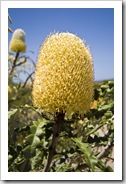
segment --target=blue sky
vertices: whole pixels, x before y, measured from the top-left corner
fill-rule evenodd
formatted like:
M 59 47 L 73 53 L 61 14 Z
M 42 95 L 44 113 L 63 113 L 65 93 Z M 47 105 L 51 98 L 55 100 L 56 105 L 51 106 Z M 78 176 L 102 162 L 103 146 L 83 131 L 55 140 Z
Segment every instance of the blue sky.
M 90 46 L 91 52 L 93 56 L 94 69 L 95 75 L 95 81 L 99 80 L 114 79 L 114 9 L 110 8 L 65 8 L 67 9 L 62 8 L 58 9 L 50 8 L 31 9 L 25 8 L 26 9 L 16 8 L 9 9 L 8 11 L 13 22 L 11 25 L 9 22 L 9 27 L 13 30 L 20 28 L 24 30 L 26 34 L 27 51 L 34 51 L 34 55 L 28 52 L 26 54 L 30 56 L 36 63 L 37 59 L 37 55 L 41 44 L 45 39 L 48 34 L 55 32 L 70 32 L 85 40 L 87 45 Z M 9 32 L 8 41 L 9 43 L 12 35 Z

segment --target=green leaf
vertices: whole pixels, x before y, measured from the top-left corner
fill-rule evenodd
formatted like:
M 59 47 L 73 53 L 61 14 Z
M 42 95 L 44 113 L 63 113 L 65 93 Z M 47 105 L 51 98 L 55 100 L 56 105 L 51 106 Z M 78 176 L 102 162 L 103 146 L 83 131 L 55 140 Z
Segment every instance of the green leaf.
M 71 169 L 70 164 L 69 162 L 64 163 L 66 162 L 64 162 L 60 164 L 57 164 L 55 168 L 56 170 L 54 171 L 59 172 L 66 172 Z
M 24 160 L 17 164 L 18 168 L 19 171 L 22 172 L 27 172 L 31 170 L 31 164 L 29 159 L 24 159 Z
M 107 85 L 101 85 L 101 89 L 106 89 L 110 86 Z
M 91 148 L 89 148 L 89 144 L 87 143 L 82 143 L 82 137 L 78 137 L 80 138 L 72 138 L 72 139 L 76 144 L 79 148 L 84 154 L 86 162 L 86 164 L 90 167 L 92 171 L 94 171 L 93 164 L 91 161 L 92 161 L 93 160 L 93 163 L 94 161 L 93 158 L 92 160 L 91 160 L 92 152 Z
M 22 150 L 25 157 L 26 158 L 28 159 L 34 157 L 36 154 L 35 148 L 31 147 L 31 145 L 28 145 L 27 147 Z
M 8 119 L 10 119 L 12 115 L 13 116 L 18 110 L 19 109 L 12 109 L 14 110 L 10 110 L 8 113 Z
M 113 169 L 109 166 L 107 166 L 105 170 L 105 172 L 113 172 Z
M 50 122 L 49 121 L 43 118 L 44 119 L 40 119 L 37 121 L 33 121 L 33 124 L 35 125 L 30 126 L 31 133 L 36 135 L 37 136 L 43 135 L 42 134 L 43 132 L 42 127 L 46 124 L 48 123 L 46 122 Z
M 9 148 L 9 152 L 12 156 L 13 155 L 17 154 L 17 152 L 13 146 L 10 146 Z
M 37 129 L 38 128 L 34 125 L 32 125 L 31 127 L 30 125 L 30 130 L 32 134 L 35 134 Z
M 96 165 L 98 161 L 97 157 L 93 156 L 90 158 L 91 163 L 94 165 Z
M 31 134 L 26 137 L 26 141 L 31 145 L 29 145 L 25 148 L 22 150 L 24 154 L 25 158 L 31 158 L 35 156 L 36 154 L 35 148 L 40 144 L 40 138 L 38 136 L 42 135 L 43 131 L 42 127 L 47 123 L 47 120 L 43 118 L 42 120 L 39 119 L 38 121 L 34 121 L 33 123 L 34 124 L 30 126 L 30 128 Z
M 99 167 L 101 170 L 101 171 L 105 171 L 105 167 L 106 168 L 103 162 L 93 155 L 93 152 L 91 148 L 90 148 L 88 143 L 84 143 L 80 140 L 82 140 L 82 137 L 78 137 L 80 138 L 72 138 L 72 139 L 76 144 L 79 148 L 80 150 L 84 155 L 84 156 L 86 163 L 89 167 L 91 171 L 91 172 L 95 172 L 96 167 L 95 166 Z
M 89 144 L 87 143 L 83 143 L 81 142 L 82 138 L 83 137 L 78 138 L 72 138 L 73 141 L 77 143 L 76 144 L 85 155 L 85 151 L 89 157 L 92 153 L 91 149 L 89 148 Z
M 105 118 L 109 118 L 113 116 L 113 113 L 111 111 L 107 111 L 104 115 L 107 117 Z
M 115 86 L 114 85 L 114 81 L 108 81 L 108 85 L 111 87 Z
M 103 106 L 98 108 L 98 111 L 105 111 L 111 109 L 113 106 L 114 108 L 114 103 L 113 102 L 107 105 L 105 105 Z
M 38 136 L 40 136 L 43 132 L 41 128 L 41 127 L 38 126 L 38 127 L 34 125 L 32 125 L 31 127 L 30 125 L 30 130 L 32 134 L 34 134 Z
M 42 127 L 48 123 L 49 121 L 50 123 L 50 121 L 44 118 L 42 119 L 38 119 L 38 121 L 33 121 L 33 124 L 37 126 L 38 127 Z
M 25 104 L 24 107 L 29 108 L 33 108 L 33 107 L 27 104 Z
M 9 154 L 8 157 L 8 161 L 10 161 L 13 157 L 13 156 Z
M 106 169 L 106 167 L 105 165 L 99 158 L 98 161 L 96 165 L 96 166 L 102 170 L 104 173 Z
M 31 134 L 27 136 L 26 139 L 31 145 L 32 147 L 36 147 L 40 142 L 40 141 L 39 137 L 35 136 L 37 135 Z

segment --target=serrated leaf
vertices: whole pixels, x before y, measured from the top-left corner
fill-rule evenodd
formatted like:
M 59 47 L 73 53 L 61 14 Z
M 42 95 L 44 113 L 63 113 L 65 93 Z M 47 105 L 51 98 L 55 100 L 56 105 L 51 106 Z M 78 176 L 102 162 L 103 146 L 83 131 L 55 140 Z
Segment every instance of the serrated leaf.
M 84 143 L 80 140 L 82 140 L 82 137 L 78 137 L 80 138 L 72 138 L 72 139 L 76 144 L 79 148 L 84 154 L 85 159 L 86 163 L 89 167 L 92 173 L 93 172 L 95 171 L 95 166 L 97 165 L 103 172 L 105 169 L 105 167 L 103 162 L 101 161 L 99 161 L 99 159 L 93 155 L 93 152 L 91 148 L 90 148 L 88 143 Z
M 14 109 L 8 112 L 8 119 L 10 119 L 12 115 L 13 116 L 18 110 L 19 109 Z
M 27 136 L 26 139 L 31 145 L 32 147 L 36 147 L 40 142 L 40 141 L 39 137 L 35 136 L 37 135 L 31 134 Z
M 36 154 L 35 148 L 34 148 L 30 145 L 27 146 L 27 147 L 22 150 L 25 157 L 26 158 L 28 159 L 34 157 Z
M 112 117 L 113 115 L 114 114 L 110 111 L 107 111 L 104 115 L 108 118 Z
M 49 121 L 43 118 L 44 119 L 40 119 L 37 121 L 33 121 L 33 124 L 34 125 L 30 126 L 31 133 L 37 135 L 35 136 L 40 136 L 43 132 L 42 127 L 46 124 L 48 123 L 46 122 L 50 122 Z
M 37 129 L 37 126 L 33 125 L 31 127 L 30 125 L 30 130 L 32 134 L 35 134 Z
M 18 170 L 21 172 L 27 172 L 31 170 L 31 164 L 29 159 L 26 159 L 22 161 L 23 162 L 18 163 Z
M 91 154 L 92 156 L 92 152 L 90 148 L 89 149 L 89 144 L 87 143 L 82 143 L 82 137 L 78 137 L 80 138 L 72 138 L 72 139 L 80 149 L 85 155 L 85 151 L 89 157 Z
M 113 101 L 112 103 L 111 103 L 107 105 L 101 106 L 103 107 L 98 108 L 98 111 L 105 111 L 112 108 L 114 105 Z
M 97 157 L 93 156 L 92 156 L 90 160 L 91 163 L 95 165 L 96 165 L 98 161 Z
M 38 119 L 38 121 L 33 121 L 33 124 L 37 126 L 38 128 L 38 126 L 41 127 L 42 127 L 50 121 L 44 118 L 42 119 Z
M 43 132 L 41 128 L 34 125 L 32 125 L 31 127 L 30 125 L 30 130 L 32 134 L 35 134 L 36 136 L 40 136 Z

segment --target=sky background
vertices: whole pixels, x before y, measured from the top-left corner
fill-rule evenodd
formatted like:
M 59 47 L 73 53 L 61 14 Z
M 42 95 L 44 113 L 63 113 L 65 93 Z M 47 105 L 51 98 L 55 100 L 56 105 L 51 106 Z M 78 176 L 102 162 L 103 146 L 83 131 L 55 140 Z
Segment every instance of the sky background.
M 26 55 L 30 56 L 36 63 L 37 59 L 37 56 L 40 46 L 45 39 L 48 34 L 55 32 L 70 32 L 77 35 L 80 38 L 85 40 L 87 45 L 90 47 L 93 58 L 94 69 L 95 77 L 95 81 L 111 79 L 114 79 L 114 9 L 112 8 L 71 8 L 57 8 L 59 9 L 51 8 L 43 8 L 37 9 L 27 8 L 23 9 L 19 8 L 9 8 L 8 12 L 12 20 L 12 24 L 9 23 L 9 26 L 13 31 L 19 28 L 23 29 L 26 34 L 25 40 L 26 39 L 27 50 Z M 9 43 L 13 33 L 8 33 L 8 43 Z M 28 52 L 33 50 L 34 54 Z

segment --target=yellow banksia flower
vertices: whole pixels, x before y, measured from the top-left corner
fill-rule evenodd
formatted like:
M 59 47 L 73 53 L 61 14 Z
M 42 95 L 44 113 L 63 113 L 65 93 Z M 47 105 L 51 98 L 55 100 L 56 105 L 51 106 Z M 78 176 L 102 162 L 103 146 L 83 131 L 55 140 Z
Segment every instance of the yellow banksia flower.
M 11 39 L 9 47 L 10 51 L 15 52 L 25 52 L 26 51 L 25 36 L 25 32 L 21 29 L 16 29 L 13 34 L 12 37 L 12 39 Z
M 70 33 L 55 33 L 55 34 L 48 36 L 44 42 L 41 46 L 39 51 L 34 80 L 32 94 L 33 100 L 33 104 L 42 111 L 49 112 L 63 112 L 69 115 L 72 113 L 78 112 L 82 114 L 86 113 L 90 108 L 90 103 L 92 102 L 94 93 L 94 76 L 92 58 L 89 48 L 85 45 L 84 41 L 79 38 L 75 35 Z

